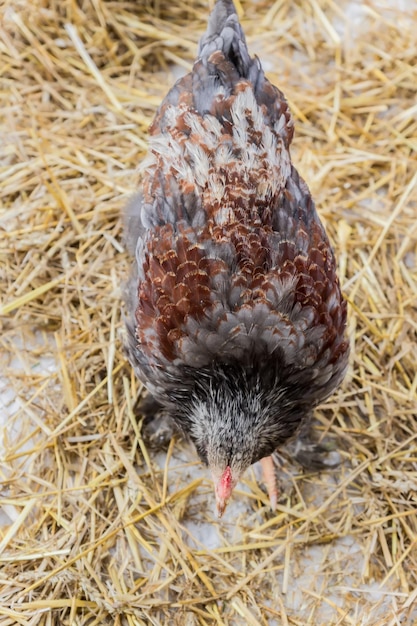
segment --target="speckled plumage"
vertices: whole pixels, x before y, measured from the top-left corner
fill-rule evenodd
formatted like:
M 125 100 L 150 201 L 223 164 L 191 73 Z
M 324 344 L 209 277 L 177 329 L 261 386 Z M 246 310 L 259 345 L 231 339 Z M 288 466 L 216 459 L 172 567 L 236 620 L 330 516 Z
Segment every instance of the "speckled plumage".
M 297 430 L 315 405 L 327 398 L 343 378 L 347 366 L 348 344 L 345 337 L 346 309 L 337 278 L 334 255 L 308 189 L 291 162 L 289 148 L 293 135 L 293 122 L 284 95 L 265 78 L 259 59 L 251 59 L 231 0 L 218 0 L 200 45 L 193 71 L 178 81 L 165 98 L 150 129 L 149 150 L 141 195 L 132 202 L 128 211 L 128 238 L 136 256 L 126 300 L 128 310 L 129 358 L 138 376 L 160 404 L 168 409 L 179 426 L 193 440 L 201 459 L 210 465 L 217 486 L 230 467 L 231 487 L 225 496 L 226 501 L 242 472 L 252 463 L 268 455 Z

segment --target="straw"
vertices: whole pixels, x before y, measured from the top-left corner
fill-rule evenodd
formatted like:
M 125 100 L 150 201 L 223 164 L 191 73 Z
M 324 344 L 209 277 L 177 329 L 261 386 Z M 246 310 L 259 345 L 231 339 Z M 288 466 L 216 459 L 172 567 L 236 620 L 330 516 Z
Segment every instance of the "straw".
M 415 95 L 417 80 L 416 5 L 401 12 L 395 3 L 310 0 L 241 1 L 239 12 L 251 51 L 259 56 L 271 81 L 287 95 L 295 120 L 292 160 L 309 185 L 336 252 L 340 276 L 349 304 L 350 368 L 343 386 L 315 413 L 317 437 L 333 440 L 342 461 L 337 469 L 319 474 L 304 473 L 287 450 L 281 451 L 279 477 L 283 493 L 274 515 L 269 511 L 266 494 L 252 469 L 242 480 L 222 521 L 215 517 L 211 478 L 189 445 L 176 436 L 165 453 L 149 448 L 134 405 L 143 388 L 128 366 L 123 350 L 122 290 L 131 264 L 123 245 L 121 210 L 141 183 L 138 168 L 146 153 L 147 129 L 160 102 L 179 75 L 190 68 L 207 19 L 209 3 L 160 0 L 141 2 L 4 0 L 0 25 L 1 110 L 0 203 L 0 419 L 2 427 L 0 462 L 0 625 L 228 625 L 416 625 L 417 549 L 417 341 L 417 130 Z

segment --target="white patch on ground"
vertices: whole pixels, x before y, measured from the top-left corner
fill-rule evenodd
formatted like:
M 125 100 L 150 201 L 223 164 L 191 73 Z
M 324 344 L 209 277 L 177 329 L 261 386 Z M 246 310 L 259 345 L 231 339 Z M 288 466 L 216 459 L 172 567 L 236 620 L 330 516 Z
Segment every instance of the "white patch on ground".
M 11 337 L 9 332 L 6 340 L 13 342 L 13 357 L 5 364 L 0 374 L 0 480 L 7 481 L 9 471 L 3 462 L 7 454 L 7 448 L 18 445 L 19 456 L 24 459 L 24 453 L 33 448 L 35 441 L 22 426 L 22 422 L 27 425 L 32 423 L 35 431 L 36 424 L 27 413 L 30 409 L 26 405 L 26 398 L 20 395 L 15 386 L 15 381 L 38 375 L 45 379 L 55 374 L 57 370 L 56 360 L 49 354 L 42 354 L 35 360 L 29 359 L 28 354 L 34 351 L 39 352 L 43 350 L 50 352 L 45 342 L 53 342 L 53 336 L 45 333 L 34 333 L 31 342 L 23 341 L 18 333 Z M 0 506 L 0 527 L 8 525 L 15 521 L 19 514 L 19 509 L 9 504 Z M 36 388 L 29 385 L 23 387 L 26 397 L 36 392 Z M 26 462 L 22 461 L 19 467 L 19 471 L 23 471 L 30 459 L 26 459 Z M 3 487 L 2 492 L 3 496 L 7 496 L 7 487 Z M 20 445 L 17 443 L 24 438 Z
M 182 443 L 177 446 L 169 462 L 169 476 L 168 493 L 173 493 L 193 480 L 200 478 L 204 481 L 190 499 L 188 503 L 187 513 L 181 521 L 188 532 L 188 546 L 198 549 L 212 549 L 240 541 L 242 534 L 238 522 L 244 520 L 253 513 L 248 499 L 234 496 L 220 521 L 217 517 L 214 490 L 209 470 L 200 463 L 193 446 Z M 151 458 L 162 471 L 166 464 L 166 453 L 160 452 Z M 239 483 L 237 490 L 249 491 L 246 485 Z

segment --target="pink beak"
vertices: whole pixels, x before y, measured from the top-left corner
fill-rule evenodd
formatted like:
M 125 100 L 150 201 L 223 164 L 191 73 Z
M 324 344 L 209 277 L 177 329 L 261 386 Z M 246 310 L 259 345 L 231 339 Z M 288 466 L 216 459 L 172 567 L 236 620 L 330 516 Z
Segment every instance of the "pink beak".
M 227 505 L 228 501 L 232 494 L 233 489 L 236 483 L 232 476 L 231 468 L 228 465 L 216 483 L 216 477 L 214 477 L 215 486 L 216 502 L 217 514 L 219 518 L 222 517 Z

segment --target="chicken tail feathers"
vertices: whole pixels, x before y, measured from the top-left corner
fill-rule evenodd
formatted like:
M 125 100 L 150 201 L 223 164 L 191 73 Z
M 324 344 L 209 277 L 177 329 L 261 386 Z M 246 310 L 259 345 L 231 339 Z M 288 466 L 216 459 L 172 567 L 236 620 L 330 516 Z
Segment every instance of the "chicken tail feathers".
M 224 56 L 224 58 L 232 64 L 240 77 L 248 78 L 249 72 L 253 62 L 249 55 L 244 34 L 242 29 L 232 0 L 217 0 L 216 4 L 210 16 L 207 29 L 200 41 L 198 51 L 198 58 L 206 65 L 213 53 L 220 51 Z

